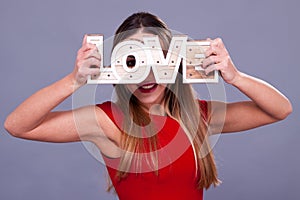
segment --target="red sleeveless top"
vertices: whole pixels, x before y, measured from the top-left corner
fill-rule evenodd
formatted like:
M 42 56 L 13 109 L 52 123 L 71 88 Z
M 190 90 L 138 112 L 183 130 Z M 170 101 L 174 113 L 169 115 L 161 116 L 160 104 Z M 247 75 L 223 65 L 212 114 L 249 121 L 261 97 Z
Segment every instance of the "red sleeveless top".
M 120 200 L 167 200 L 165 199 L 180 200 L 184 199 L 193 200 L 203 200 L 203 189 L 197 189 L 197 183 L 199 179 L 199 175 L 196 174 L 196 169 L 193 149 L 189 140 L 177 121 L 169 117 L 153 115 L 152 117 L 152 122 L 157 123 L 160 128 L 157 134 L 158 145 L 157 149 L 158 155 L 158 164 L 159 168 L 157 173 L 150 169 L 146 163 L 142 164 L 142 172 L 132 170 L 127 173 L 126 177 L 119 180 L 116 175 L 117 175 L 120 158 L 110 158 L 103 156 L 110 177 L 113 185 Z M 122 112 L 118 109 L 116 105 L 110 102 L 106 102 L 98 105 L 116 125 L 121 129 L 122 125 Z M 199 101 L 200 107 L 205 115 L 207 115 L 207 101 Z

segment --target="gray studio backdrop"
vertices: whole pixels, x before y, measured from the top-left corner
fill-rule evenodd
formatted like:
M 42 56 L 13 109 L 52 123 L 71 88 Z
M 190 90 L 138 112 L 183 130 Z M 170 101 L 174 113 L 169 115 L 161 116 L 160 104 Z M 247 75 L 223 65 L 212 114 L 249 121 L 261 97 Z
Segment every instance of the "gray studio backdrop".
M 205 194 L 205 199 L 228 199 L 249 200 L 256 199 L 267 200 L 300 199 L 299 172 L 300 165 L 299 154 L 300 147 L 299 120 L 300 115 L 299 110 L 299 21 L 300 15 L 298 11 L 300 4 L 298 0 L 250 0 L 204 1 L 200 0 L 168 1 L 102 1 L 98 0 L 74 1 L 53 0 L 49 1 L 33 0 L 0 0 L 0 52 L 1 76 L 0 83 L 1 91 L 0 104 L 1 110 L 0 117 L 1 125 L 12 110 L 27 97 L 39 89 L 61 78 L 73 70 L 75 57 L 84 33 L 102 33 L 109 38 L 125 17 L 136 11 L 149 11 L 158 15 L 173 29 L 187 34 L 195 39 L 222 37 L 236 65 L 240 70 L 268 81 L 289 97 L 294 107 L 294 112 L 285 121 L 241 133 L 221 136 L 215 148 L 216 157 L 220 178 L 224 182 L 219 187 L 210 189 Z M 117 199 L 114 195 L 105 192 L 107 175 L 104 166 L 92 157 L 81 143 L 61 144 L 41 143 L 14 138 L 5 131 L 2 124 L 0 138 L 0 200 L 41 199 L 45 200 L 62 199 L 82 200 Z M 247 98 L 230 86 L 226 86 L 227 101 L 247 100 Z M 110 98 L 112 86 L 98 86 L 97 102 L 101 102 Z M 70 98 L 56 109 L 72 109 L 72 99 Z M 198 92 L 201 96 L 201 86 L 196 86 Z

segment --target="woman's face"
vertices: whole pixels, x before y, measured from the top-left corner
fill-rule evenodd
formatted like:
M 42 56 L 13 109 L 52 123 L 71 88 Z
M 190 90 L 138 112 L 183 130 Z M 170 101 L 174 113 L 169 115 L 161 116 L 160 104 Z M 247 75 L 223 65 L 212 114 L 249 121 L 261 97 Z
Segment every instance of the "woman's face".
M 162 106 L 164 98 L 164 93 L 166 86 L 166 84 L 157 84 L 153 73 L 151 69 L 150 72 L 146 79 L 142 82 L 138 84 L 127 84 L 126 86 L 129 91 L 143 104 L 142 106 L 149 110 L 151 107 L 158 104 Z M 143 33 L 141 30 L 128 38 L 129 40 L 131 39 L 143 41 L 143 36 L 153 36 L 153 34 L 147 33 Z

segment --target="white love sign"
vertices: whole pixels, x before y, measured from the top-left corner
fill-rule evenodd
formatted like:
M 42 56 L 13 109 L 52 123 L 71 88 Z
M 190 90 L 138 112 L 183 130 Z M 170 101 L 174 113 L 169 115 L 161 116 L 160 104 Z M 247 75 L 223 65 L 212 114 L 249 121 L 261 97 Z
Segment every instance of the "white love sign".
M 198 40 L 188 41 L 188 37 L 184 35 L 173 36 L 166 55 L 166 57 L 160 44 L 158 36 L 143 37 L 143 41 L 131 40 L 126 40 L 119 43 L 113 49 L 111 56 L 111 66 L 107 67 L 103 65 L 103 60 L 102 58 L 99 76 L 91 77 L 88 80 L 88 84 L 134 84 L 141 83 L 149 75 L 151 68 L 157 83 L 174 83 L 177 75 L 180 64 L 182 64 L 183 83 L 209 83 L 218 82 L 218 72 L 214 71 L 207 75 L 202 68 L 202 62 L 205 57 L 204 52 L 209 48 L 210 44 L 208 41 Z M 103 35 L 89 35 L 87 38 L 87 42 L 96 45 L 103 59 Z

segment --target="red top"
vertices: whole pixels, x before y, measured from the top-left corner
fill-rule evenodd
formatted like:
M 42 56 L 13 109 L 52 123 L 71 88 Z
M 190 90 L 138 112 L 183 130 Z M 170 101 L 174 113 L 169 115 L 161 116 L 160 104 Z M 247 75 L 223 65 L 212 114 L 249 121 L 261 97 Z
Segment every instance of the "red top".
M 203 199 L 203 189 L 197 189 L 197 180 L 199 180 L 199 176 L 196 176 L 196 170 L 193 149 L 186 135 L 177 121 L 169 117 L 152 115 L 152 121 L 163 126 L 157 134 L 158 142 L 158 153 L 159 167 L 158 174 L 150 170 L 147 164 L 142 164 L 144 171 L 140 172 L 132 171 L 128 172 L 126 177 L 119 180 L 116 177 L 118 166 L 120 159 L 118 158 L 113 159 L 103 156 L 109 174 L 113 185 L 118 195 L 120 200 L 141 200 L 139 199 L 148 200 L 157 200 L 161 199 L 164 200 L 168 199 L 177 200 L 187 199 L 191 200 L 195 199 L 199 200 Z M 119 128 L 121 127 L 122 116 L 122 112 L 118 109 L 116 105 L 110 102 L 106 102 L 98 105 Z M 207 101 L 200 101 L 200 106 L 206 116 L 207 114 Z

